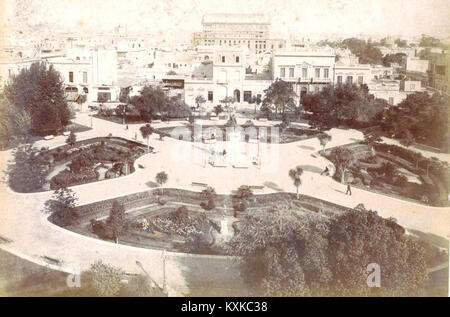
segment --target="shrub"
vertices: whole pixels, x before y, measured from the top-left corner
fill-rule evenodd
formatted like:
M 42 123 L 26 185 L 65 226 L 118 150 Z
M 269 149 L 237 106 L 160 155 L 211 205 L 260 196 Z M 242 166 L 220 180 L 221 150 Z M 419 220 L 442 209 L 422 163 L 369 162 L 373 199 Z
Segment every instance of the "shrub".
M 203 202 L 200 203 L 200 207 L 201 207 L 205 210 L 211 210 L 215 208 L 215 203 L 214 199 L 210 198 L 211 199 L 208 199 L 207 203 Z

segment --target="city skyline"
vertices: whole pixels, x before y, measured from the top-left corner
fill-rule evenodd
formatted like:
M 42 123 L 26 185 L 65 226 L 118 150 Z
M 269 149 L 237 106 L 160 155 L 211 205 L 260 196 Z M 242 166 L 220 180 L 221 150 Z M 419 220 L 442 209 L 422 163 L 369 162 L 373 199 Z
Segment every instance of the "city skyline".
M 108 32 L 118 25 L 124 25 L 130 33 L 145 33 L 165 39 L 176 37 L 188 38 L 192 32 L 201 30 L 201 19 L 204 14 L 215 13 L 264 13 L 271 18 L 272 32 L 284 36 L 291 34 L 302 36 L 307 35 L 332 34 L 343 36 L 363 34 L 377 36 L 387 35 L 416 36 L 423 34 L 444 38 L 450 36 L 449 30 L 450 4 L 447 0 L 417 0 L 411 1 L 401 0 L 389 1 L 385 0 L 371 1 L 333 0 L 322 0 L 314 1 L 314 5 L 304 2 L 288 0 L 279 1 L 269 0 L 260 1 L 250 0 L 244 2 L 232 0 L 226 2 L 214 0 L 210 1 L 198 0 L 177 1 L 131 0 L 126 2 L 97 0 L 89 1 L 89 6 L 85 0 L 74 0 L 69 3 L 52 0 L 38 1 L 28 0 L 4 0 L 4 30 L 8 26 L 28 28 L 29 32 L 44 29 L 53 31 L 58 30 L 80 32 L 87 31 Z M 157 21 L 151 20 L 154 15 L 158 17 Z

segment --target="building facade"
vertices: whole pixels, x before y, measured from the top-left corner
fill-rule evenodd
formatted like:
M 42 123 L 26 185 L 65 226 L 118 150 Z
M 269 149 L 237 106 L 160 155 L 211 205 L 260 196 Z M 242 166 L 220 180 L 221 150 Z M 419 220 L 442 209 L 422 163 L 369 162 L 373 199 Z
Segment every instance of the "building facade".
M 448 94 L 450 93 L 450 53 L 446 53 L 442 52 L 442 53 L 430 54 L 429 77 L 429 85 L 435 89 Z
M 199 45 L 216 46 L 244 46 L 254 53 L 260 53 L 267 51 L 285 48 L 286 42 L 281 39 L 270 39 L 270 20 L 263 14 L 210 14 L 203 17 L 202 23 L 203 31 L 194 33 L 194 37 L 193 41 L 195 46 Z

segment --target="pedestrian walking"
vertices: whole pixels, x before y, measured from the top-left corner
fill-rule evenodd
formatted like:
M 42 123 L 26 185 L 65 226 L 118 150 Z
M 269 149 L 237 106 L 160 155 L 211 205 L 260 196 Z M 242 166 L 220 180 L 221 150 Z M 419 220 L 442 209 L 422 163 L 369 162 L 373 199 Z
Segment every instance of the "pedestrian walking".
M 347 195 L 352 195 L 351 188 L 350 184 L 348 182 L 347 187 L 346 195 L 349 194 Z

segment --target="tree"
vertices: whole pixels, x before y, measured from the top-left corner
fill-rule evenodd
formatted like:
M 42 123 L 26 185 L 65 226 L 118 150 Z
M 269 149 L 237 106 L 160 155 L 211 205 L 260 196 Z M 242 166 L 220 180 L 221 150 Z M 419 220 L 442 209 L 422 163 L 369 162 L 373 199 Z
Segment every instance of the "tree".
M 110 226 L 113 238 L 117 244 L 119 241 L 119 236 L 124 232 L 126 223 L 125 220 L 125 210 L 124 205 L 116 201 L 114 201 L 113 205 L 106 223 Z
M 72 130 L 69 135 L 66 141 L 67 144 L 71 146 L 73 146 L 76 142 L 76 136 L 74 132 L 72 131 L 74 130 Z
M 391 63 L 396 63 L 400 65 L 404 65 L 406 61 L 406 54 L 402 53 L 398 53 L 394 54 L 387 54 L 383 57 L 382 61 L 384 66 L 390 67 L 391 65 Z
M 31 119 L 30 115 L 27 111 L 23 110 L 16 109 L 16 107 L 9 102 L 4 94 L 0 94 L 0 146 L 8 146 L 11 142 L 15 140 L 24 141 L 28 138 L 31 127 Z
M 96 261 L 93 265 L 92 263 L 90 270 L 86 272 L 93 287 L 97 295 L 106 297 L 117 296 L 121 290 L 122 284 L 121 282 L 126 273 L 122 269 L 106 264 L 101 261 Z
M 369 93 L 367 86 L 363 85 L 359 86 L 347 84 L 345 85 L 339 85 L 335 87 L 325 87 L 321 92 L 314 94 L 307 94 L 302 97 L 302 104 L 308 113 L 307 118 L 311 124 L 323 130 L 335 127 L 344 124 L 348 126 L 357 128 L 370 126 L 379 124 L 382 118 L 383 112 L 387 104 L 384 100 L 379 99 L 375 99 Z
M 295 187 L 296 187 L 296 191 L 297 199 L 299 199 L 299 194 L 298 190 L 300 185 L 301 185 L 301 176 L 303 173 L 303 169 L 299 166 L 295 167 L 297 168 L 291 169 L 289 171 L 289 176 L 292 180 Z
M 367 43 L 365 40 L 361 40 L 356 38 L 349 38 L 342 41 L 342 45 L 347 48 L 355 55 L 359 58 L 359 62 L 362 64 L 381 64 L 383 56 L 379 48 L 371 43 Z
M 133 96 L 130 100 L 130 102 L 136 109 L 139 112 L 142 119 L 150 122 L 155 115 L 159 113 L 167 112 L 170 106 L 171 101 L 166 95 L 162 88 L 158 87 L 154 88 L 150 86 L 144 86 L 139 96 Z
M 201 196 L 202 198 L 207 200 L 207 204 L 203 202 L 199 205 L 206 210 L 210 210 L 214 208 L 215 208 L 215 203 L 216 193 L 214 188 L 210 186 L 209 186 L 201 192 Z
M 331 135 L 330 135 L 326 133 L 320 133 L 318 136 L 319 141 L 323 148 L 324 150 L 326 145 L 332 138 Z
M 447 147 L 450 143 L 450 128 L 449 124 L 450 110 L 450 96 L 436 94 L 430 95 L 426 92 L 417 92 L 409 96 L 395 107 L 389 107 L 384 113 L 383 130 L 394 137 L 405 140 L 408 144 L 414 141 L 436 147 Z
M 46 172 L 48 168 L 48 163 L 45 158 L 38 149 L 29 144 L 27 144 L 18 146 L 13 152 L 13 160 L 8 162 L 7 171 L 9 186 L 14 190 L 20 192 L 30 192 L 42 190 L 42 186 L 46 183 Z
M 215 112 L 217 116 L 224 111 L 223 110 L 223 109 L 221 105 L 216 105 L 214 108 L 214 112 Z
M 365 142 L 373 152 L 373 148 L 374 144 L 381 142 L 382 142 L 382 139 L 378 132 L 372 131 L 370 132 L 366 133 L 365 132 L 364 137 Z
M 155 179 L 157 183 L 161 186 L 167 182 L 168 178 L 168 176 L 166 172 L 162 171 L 158 173 L 157 172 Z M 161 187 L 161 191 L 163 195 L 163 190 Z
M 241 185 L 236 191 L 232 198 L 232 200 L 233 208 L 235 212 L 235 216 L 236 216 L 236 212 L 241 211 L 239 212 L 245 211 L 248 205 L 248 200 L 253 197 L 253 193 L 250 187 L 246 185 Z
M 197 107 L 197 109 L 200 105 L 201 104 L 205 103 L 206 102 L 205 98 L 201 95 L 198 95 L 195 99 L 195 100 Z
M 264 92 L 265 95 L 261 105 L 265 106 L 269 106 L 274 105 L 275 107 L 275 111 L 277 114 L 279 110 L 284 113 L 286 107 L 295 107 L 295 102 L 294 98 L 297 96 L 294 91 L 291 83 L 286 82 L 280 79 L 276 79 Z
M 344 183 L 345 178 L 345 174 L 348 168 L 353 164 L 354 160 L 354 156 L 351 150 L 342 147 L 338 147 L 333 149 L 330 154 L 330 157 L 332 161 L 336 166 L 336 178 L 340 174 L 341 179 L 340 180 L 341 183 Z
M 53 192 L 53 197 L 45 202 L 44 207 L 44 212 L 50 214 L 51 220 L 56 224 L 62 226 L 66 226 L 72 224 L 79 216 L 78 212 L 75 209 L 75 203 L 77 200 L 73 191 L 70 189 L 64 187 L 58 189 Z
M 278 205 L 270 212 L 253 212 L 242 217 L 240 222 L 239 229 L 227 245 L 227 250 L 230 255 L 239 256 L 244 265 L 242 275 L 244 280 L 257 296 L 418 296 L 427 278 L 426 263 L 426 248 L 424 244 L 405 234 L 405 230 L 391 220 L 382 218 L 372 211 L 366 209 L 362 206 L 326 218 L 314 216 L 290 205 Z M 367 286 L 367 268 L 370 263 L 380 264 L 382 275 L 382 287 L 374 289 Z
M 421 47 L 438 47 L 442 46 L 441 42 L 439 39 L 423 34 L 422 35 L 419 45 Z
M 30 133 L 40 135 L 56 134 L 61 131 L 70 121 L 70 111 L 67 102 L 64 89 L 64 83 L 57 71 L 55 71 L 52 65 L 48 66 L 44 63 L 35 62 L 27 69 L 23 68 L 18 75 L 12 77 L 11 81 L 4 88 L 5 95 L 10 105 L 19 113 L 26 113 L 30 120 Z
M 140 129 L 141 134 L 144 139 L 146 139 L 147 145 L 147 152 L 149 152 L 149 138 L 152 134 L 154 130 L 150 125 L 151 124 L 147 124 L 143 126 Z

